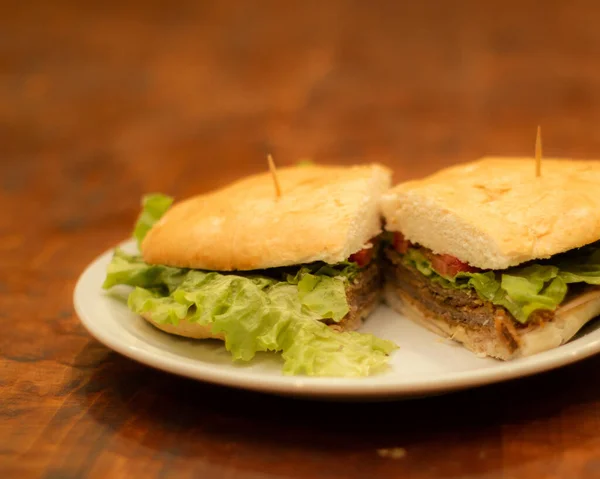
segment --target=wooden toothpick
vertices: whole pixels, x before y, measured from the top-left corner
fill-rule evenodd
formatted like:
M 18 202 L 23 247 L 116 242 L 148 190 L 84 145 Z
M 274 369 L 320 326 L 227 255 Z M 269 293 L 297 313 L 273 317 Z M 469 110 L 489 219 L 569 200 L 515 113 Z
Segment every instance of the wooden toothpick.
M 270 171 L 272 176 L 275 188 L 276 197 L 279 198 L 281 197 L 281 189 L 277 174 L 276 168 L 272 157 L 271 154 L 268 154 L 267 158 L 269 166 Z
M 536 139 L 535 150 L 536 172 L 536 177 L 541 177 L 541 169 L 542 151 L 541 128 L 542 127 L 538 126 Z

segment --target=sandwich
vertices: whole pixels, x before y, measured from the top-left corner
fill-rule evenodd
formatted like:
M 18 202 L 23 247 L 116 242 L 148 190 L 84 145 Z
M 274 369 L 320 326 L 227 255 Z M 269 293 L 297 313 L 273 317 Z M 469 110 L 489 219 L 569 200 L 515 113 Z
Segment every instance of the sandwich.
M 485 158 L 479 161 L 447 168 L 426 178 L 398 184 L 382 197 L 382 211 L 390 237 L 384 252 L 386 283 L 385 300 L 393 308 L 440 335 L 453 339 L 478 355 L 508 360 L 555 348 L 568 341 L 589 321 L 600 314 L 600 162 L 544 159 L 540 177 L 536 175 L 534 159 Z
M 133 235 L 138 242 L 139 254 L 129 254 L 119 249 L 115 251 L 104 285 L 105 290 L 120 285 L 133 286 L 128 295 L 128 305 L 132 311 L 165 332 L 190 338 L 222 340 L 235 361 L 249 361 L 260 351 L 281 352 L 284 373 L 324 376 L 364 376 L 384 370 L 394 343 L 355 331 L 380 302 L 382 283 L 379 248 L 382 229 L 380 197 L 390 186 L 391 172 L 376 164 L 353 167 L 317 166 L 313 165 L 282 168 L 273 176 L 267 173 L 250 176 L 220 189 L 172 204 L 172 198 L 158 194 L 146 196 Z

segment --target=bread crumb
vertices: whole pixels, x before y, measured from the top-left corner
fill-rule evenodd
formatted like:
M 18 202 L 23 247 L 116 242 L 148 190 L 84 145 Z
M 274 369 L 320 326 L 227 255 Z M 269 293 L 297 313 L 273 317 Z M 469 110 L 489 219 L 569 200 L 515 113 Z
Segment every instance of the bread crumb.
M 399 447 L 395 447 L 393 448 L 387 448 L 377 449 L 377 454 L 382 457 L 393 459 L 400 459 L 406 456 L 407 452 L 406 449 Z

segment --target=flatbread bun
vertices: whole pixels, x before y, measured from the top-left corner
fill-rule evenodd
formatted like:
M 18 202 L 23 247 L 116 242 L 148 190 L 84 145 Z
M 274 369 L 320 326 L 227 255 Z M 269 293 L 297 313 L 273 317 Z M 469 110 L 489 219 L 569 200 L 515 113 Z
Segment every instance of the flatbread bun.
M 516 342 L 517 348 L 511 348 L 494 327 L 476 328 L 452 324 L 434 314 L 425 313 L 408 294 L 400 292 L 392 285 L 387 283 L 384 294 L 386 303 L 395 310 L 415 322 L 440 335 L 454 340 L 481 357 L 488 356 L 503 360 L 510 360 L 532 355 L 537 353 L 555 348 L 567 342 L 587 323 L 600 314 L 600 289 L 587 292 L 563 305 L 557 310 L 553 320 L 540 326 L 535 325 L 522 329 L 514 329 L 510 331 L 512 343 Z
M 197 196 L 174 205 L 148 233 L 142 245 L 142 254 L 147 263 L 218 271 L 251 270 L 292 265 L 318 261 L 333 263 L 343 261 L 366 245 L 370 239 L 381 232 L 380 197 L 391 185 L 391 172 L 383 166 L 374 164 L 354 167 L 324 166 L 297 166 L 277 169 L 282 195 L 277 198 L 271 173 L 258 174 L 248 177 L 219 190 Z
M 411 242 L 418 243 L 440 254 L 449 254 L 481 269 L 504 269 L 530 260 L 546 258 L 600 240 L 600 161 L 584 161 L 543 159 L 541 177 L 535 177 L 535 161 L 531 158 L 485 158 L 478 161 L 444 169 L 424 179 L 402 183 L 390 190 L 382 199 L 382 208 L 388 230 L 401 232 Z
M 152 325 L 165 332 L 176 335 L 196 339 L 217 339 L 224 340 L 224 336 L 222 333 L 214 334 L 211 331 L 211 325 L 202 325 L 190 322 L 184 319 L 179 321 L 177 325 L 159 322 L 153 320 L 151 313 L 142 313 L 141 316 Z

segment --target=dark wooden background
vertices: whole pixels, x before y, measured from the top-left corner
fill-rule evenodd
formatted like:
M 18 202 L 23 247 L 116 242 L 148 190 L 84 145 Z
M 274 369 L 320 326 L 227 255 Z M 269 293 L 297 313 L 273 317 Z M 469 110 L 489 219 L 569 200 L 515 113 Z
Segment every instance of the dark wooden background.
M 345 163 L 376 159 L 394 167 L 397 180 L 423 175 L 445 165 L 487 154 L 532 154 L 536 124 L 542 124 L 546 155 L 600 157 L 600 3 L 593 1 L 476 1 L 397 2 L 337 1 L 113 1 L 101 2 L 0 2 L 0 478 L 320 478 L 600 478 L 600 357 L 547 374 L 442 397 L 381 404 L 335 404 L 284 399 L 219 388 L 166 375 L 124 359 L 90 338 L 73 313 L 71 298 L 77 276 L 93 258 L 129 234 L 141 193 L 156 190 L 182 196 L 203 191 L 265 166 L 265 152 L 272 152 L 280 165 L 308 157 L 318 161 Z M 379 457 L 377 448 L 404 447 L 405 458 Z

